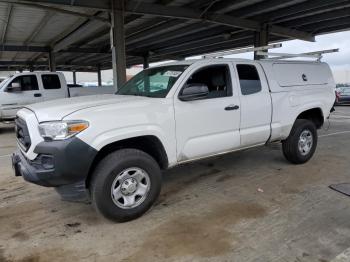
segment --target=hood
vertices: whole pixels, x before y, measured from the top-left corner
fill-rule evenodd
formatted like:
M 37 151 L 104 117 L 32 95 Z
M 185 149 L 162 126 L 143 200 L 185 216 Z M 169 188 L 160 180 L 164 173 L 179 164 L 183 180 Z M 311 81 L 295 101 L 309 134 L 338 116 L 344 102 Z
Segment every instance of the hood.
M 33 104 L 25 107 L 34 112 L 39 122 L 62 120 L 66 116 L 73 113 L 84 109 L 102 106 L 119 103 L 132 102 L 132 101 L 142 99 L 142 97 L 117 95 L 111 94 L 105 95 L 96 95 L 68 98 L 53 100 L 45 102 Z

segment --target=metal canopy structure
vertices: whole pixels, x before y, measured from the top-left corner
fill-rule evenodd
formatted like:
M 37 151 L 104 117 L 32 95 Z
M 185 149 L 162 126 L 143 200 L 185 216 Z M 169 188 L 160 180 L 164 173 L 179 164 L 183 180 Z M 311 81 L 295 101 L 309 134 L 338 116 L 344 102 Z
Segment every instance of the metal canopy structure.
M 190 56 L 223 50 L 253 46 L 263 46 L 270 42 L 297 39 L 313 42 L 315 35 L 350 29 L 350 0 L 291 0 L 287 1 L 275 0 L 141 0 L 137 1 L 107 0 L 38 0 L 34 1 L 16 0 L 0 0 L 0 70 L 20 70 L 24 69 L 39 70 L 95 71 L 114 68 L 115 74 L 121 76 L 125 66 L 140 64 L 147 66 L 149 62 L 184 58 Z M 123 76 L 120 83 L 124 81 Z

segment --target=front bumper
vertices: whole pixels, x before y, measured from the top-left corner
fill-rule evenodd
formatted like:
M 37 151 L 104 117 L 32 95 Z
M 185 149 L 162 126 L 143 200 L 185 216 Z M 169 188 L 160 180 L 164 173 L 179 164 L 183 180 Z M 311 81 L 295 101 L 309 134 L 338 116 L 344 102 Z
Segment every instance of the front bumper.
M 64 195 L 72 196 L 79 192 L 81 193 L 85 187 L 85 182 L 88 176 L 89 170 L 97 151 L 78 138 L 74 137 L 69 139 L 60 141 L 45 141 L 38 144 L 33 151 L 38 155 L 34 160 L 27 159 L 20 149 L 12 155 L 12 163 L 16 176 L 21 176 L 27 181 L 39 185 L 49 187 L 56 187 L 57 191 L 64 197 Z
M 30 161 L 24 156 L 20 150 L 17 150 L 12 156 L 12 166 L 15 172 L 15 176 L 22 176 L 26 181 L 43 186 L 51 187 L 49 186 L 55 186 L 57 181 L 54 180 L 55 174 L 54 169 L 46 169 L 39 165 L 34 165 L 35 161 Z M 36 162 L 40 161 L 38 157 Z

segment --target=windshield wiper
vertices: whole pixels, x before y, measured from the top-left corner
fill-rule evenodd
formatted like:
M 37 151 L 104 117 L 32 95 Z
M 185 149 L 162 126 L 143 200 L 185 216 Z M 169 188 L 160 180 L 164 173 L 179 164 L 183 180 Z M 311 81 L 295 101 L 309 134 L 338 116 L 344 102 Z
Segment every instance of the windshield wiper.
M 132 94 L 126 94 L 128 95 L 135 96 L 148 97 L 152 97 L 152 96 L 144 94 L 134 93 Z

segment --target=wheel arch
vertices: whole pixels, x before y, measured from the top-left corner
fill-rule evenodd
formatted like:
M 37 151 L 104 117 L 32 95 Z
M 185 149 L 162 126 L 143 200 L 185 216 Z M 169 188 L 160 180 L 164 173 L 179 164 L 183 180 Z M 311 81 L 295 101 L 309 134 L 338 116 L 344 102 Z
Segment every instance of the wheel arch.
M 167 169 L 169 165 L 168 157 L 165 149 L 162 143 L 159 138 L 153 135 L 143 135 L 145 136 L 140 136 L 119 140 L 111 143 L 104 146 L 99 150 L 92 163 L 89 170 L 88 175 L 85 182 L 87 188 L 89 186 L 93 173 L 96 167 L 101 160 L 106 156 L 111 153 L 117 150 L 125 148 L 129 148 L 138 149 L 148 154 L 153 157 L 160 167 L 162 169 Z
M 324 115 L 322 109 L 319 107 L 316 107 L 312 108 L 306 109 L 299 113 L 297 117 L 295 118 L 294 122 L 299 119 L 304 119 L 309 120 L 314 123 L 317 129 L 319 129 L 323 126 L 324 122 Z

